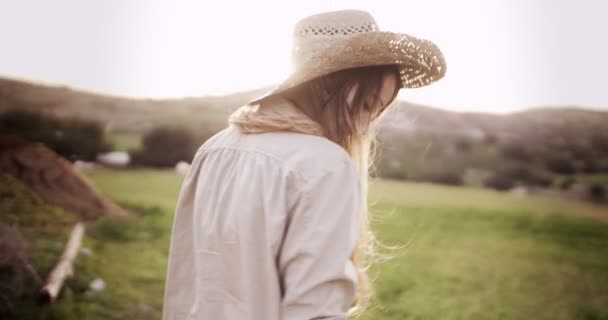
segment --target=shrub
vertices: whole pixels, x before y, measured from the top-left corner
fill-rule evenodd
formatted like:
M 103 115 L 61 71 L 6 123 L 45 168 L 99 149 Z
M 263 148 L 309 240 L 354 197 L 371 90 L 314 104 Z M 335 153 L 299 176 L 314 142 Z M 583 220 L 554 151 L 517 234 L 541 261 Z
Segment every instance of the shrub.
M 564 179 L 558 185 L 561 190 L 568 190 L 576 181 L 576 179 L 572 177 L 568 177 Z
M 41 286 L 41 279 L 39 275 L 32 266 L 27 255 L 27 243 L 17 227 L 0 223 L 0 249 L 2 253 L 0 260 L 0 283 L 3 287 L 0 291 L 0 317 L 4 318 L 14 316 L 18 309 L 19 302 L 28 298 L 35 292 L 33 288 Z
M 497 172 L 488 177 L 489 178 L 484 179 L 483 184 L 486 188 L 487 187 L 502 191 L 512 189 L 517 183 L 510 177 Z
M 523 143 L 509 142 L 500 145 L 500 153 L 507 158 L 519 161 L 529 161 L 532 157 L 530 152 L 526 146 Z
M 383 161 L 378 164 L 376 170 L 371 170 L 370 175 L 373 177 L 379 177 L 391 179 L 401 180 L 405 180 L 407 177 L 406 171 L 402 164 L 394 165 L 390 165 L 385 162 L 387 161 Z
M 79 160 L 85 160 L 90 161 L 94 160 L 99 153 L 105 152 L 110 150 L 110 145 L 106 142 L 103 127 L 98 123 L 93 121 L 73 118 L 74 119 L 62 119 L 51 115 L 22 110 L 12 110 L 0 115 L 0 133 L 16 136 L 31 142 L 38 142 L 42 143 L 67 159 L 72 161 Z
M 599 172 L 598 169 L 599 169 L 598 162 L 595 158 L 589 157 L 590 158 L 583 159 L 582 162 L 581 169 L 583 173 L 594 173 Z
M 453 185 L 457 186 L 459 185 L 463 185 L 463 179 L 461 174 L 456 172 L 442 171 L 436 172 L 431 172 L 423 174 L 418 180 L 422 181 L 426 181 L 434 183 L 449 185 Z
M 162 167 L 171 167 L 180 161 L 185 161 L 190 162 L 196 152 L 198 140 L 193 132 L 185 128 L 169 127 L 158 127 L 145 134 L 142 140 L 142 146 L 140 150 L 130 151 L 134 165 Z
M 473 145 L 472 141 L 466 138 L 461 138 L 455 141 L 455 149 L 461 152 L 468 152 L 472 150 L 473 146 Z
M 605 200 L 606 198 L 606 191 L 604 186 L 598 183 L 594 183 L 589 185 L 588 190 L 589 196 L 592 201 L 601 202 Z
M 576 173 L 576 166 L 574 162 L 568 157 L 564 155 L 555 152 L 553 153 L 545 153 L 542 160 L 546 168 L 551 171 L 555 173 L 562 174 L 571 174 Z
M 514 165 L 500 170 L 500 174 L 504 176 L 510 177 L 512 180 L 520 182 L 525 185 L 540 186 L 547 187 L 552 184 L 552 179 L 548 176 L 537 170 L 531 169 L 528 167 L 520 165 Z

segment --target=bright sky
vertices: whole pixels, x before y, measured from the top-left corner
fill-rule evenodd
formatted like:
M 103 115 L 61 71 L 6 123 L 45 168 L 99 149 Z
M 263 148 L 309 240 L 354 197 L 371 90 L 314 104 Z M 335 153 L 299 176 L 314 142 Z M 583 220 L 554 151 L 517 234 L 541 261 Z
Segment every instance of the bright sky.
M 351 8 L 367 10 L 373 14 L 382 30 L 401 32 L 432 40 L 443 50 L 448 66 L 447 76 L 430 87 L 402 91 L 400 98 L 415 102 L 453 110 L 476 110 L 503 112 L 534 106 L 571 105 L 608 109 L 608 92 L 605 78 L 608 73 L 607 0 L 432 0 L 416 1 L 402 0 L 334 1 L 322 0 L 288 1 L 252 0 L 248 1 L 106 0 L 102 1 L 68 0 L 41 1 L 31 0 L 7 1 L 0 1 L 0 76 L 23 79 L 124 96 L 157 98 L 222 94 L 261 87 L 281 80 L 290 70 L 291 31 L 295 22 L 304 16 L 323 11 Z

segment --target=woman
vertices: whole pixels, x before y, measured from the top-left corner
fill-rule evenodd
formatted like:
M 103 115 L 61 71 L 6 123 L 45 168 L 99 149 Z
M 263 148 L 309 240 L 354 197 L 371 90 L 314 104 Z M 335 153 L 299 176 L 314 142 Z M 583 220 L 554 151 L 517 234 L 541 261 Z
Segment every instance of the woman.
M 379 31 L 372 16 L 368 12 L 349 10 L 323 13 L 305 18 L 295 25 L 293 59 L 295 70 L 291 76 L 267 94 L 251 102 L 230 115 L 230 126 L 207 141 L 197 151 L 179 197 L 172 233 L 163 315 L 163 319 L 254 319 L 265 320 L 286 319 L 342 319 L 363 309 L 371 296 L 371 289 L 365 273 L 373 250 L 373 237 L 368 226 L 366 198 L 370 147 L 374 126 L 401 89 L 425 86 L 443 77 L 447 68 L 439 49 L 430 42 L 406 35 Z

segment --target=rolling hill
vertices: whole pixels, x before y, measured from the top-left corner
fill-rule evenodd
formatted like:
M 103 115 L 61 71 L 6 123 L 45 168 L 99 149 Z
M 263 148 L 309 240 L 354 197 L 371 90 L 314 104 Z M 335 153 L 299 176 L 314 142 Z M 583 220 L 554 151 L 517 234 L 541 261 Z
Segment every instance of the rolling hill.
M 208 126 L 215 128 L 224 127 L 227 115 L 231 112 L 251 99 L 266 91 L 266 88 L 222 96 L 189 97 L 177 99 L 136 99 L 105 95 L 75 90 L 62 86 L 49 86 L 4 78 L 0 78 L 0 112 L 16 108 L 52 113 L 61 117 L 77 117 L 96 120 L 106 124 L 113 130 L 131 132 L 140 132 L 160 124 L 177 124 L 197 128 Z M 414 104 L 399 100 L 381 124 L 382 129 L 393 131 L 422 131 L 468 135 L 473 137 L 485 134 L 492 134 L 516 137 L 523 136 L 552 134 L 556 131 L 578 131 L 608 133 L 608 112 L 580 108 L 575 106 L 536 108 L 508 114 L 496 114 L 476 112 L 453 112 L 437 108 Z

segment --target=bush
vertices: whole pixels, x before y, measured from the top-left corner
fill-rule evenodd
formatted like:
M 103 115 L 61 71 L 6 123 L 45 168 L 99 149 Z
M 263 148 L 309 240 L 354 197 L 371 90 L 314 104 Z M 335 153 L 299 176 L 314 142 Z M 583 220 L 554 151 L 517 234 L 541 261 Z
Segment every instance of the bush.
M 371 177 L 380 177 L 390 179 L 401 180 L 405 180 L 407 177 L 406 170 L 400 166 L 390 166 L 383 162 L 381 162 L 376 169 L 370 172 Z
M 568 190 L 576 181 L 576 179 L 572 177 L 568 177 L 564 179 L 558 185 L 561 190 Z
M 142 145 L 141 149 L 130 152 L 132 157 L 133 163 L 135 165 L 162 167 L 173 167 L 177 162 L 182 161 L 190 162 L 195 154 L 198 145 L 196 135 L 191 131 L 187 129 L 174 127 L 158 127 L 145 134 L 142 140 Z
M 465 138 L 461 138 L 455 141 L 455 149 L 461 152 L 467 152 L 471 151 L 473 147 L 473 142 L 469 139 Z
M 441 184 L 458 186 L 464 184 L 463 180 L 462 175 L 456 172 L 441 171 L 439 172 L 431 172 L 423 174 L 418 180 Z
M 17 227 L 0 223 L 0 249 L 2 253 L 0 260 L 0 283 L 3 287 L 0 291 L 0 316 L 4 319 L 14 315 L 18 311 L 18 306 L 19 302 L 31 297 L 35 292 L 34 288 L 41 286 L 41 279 L 38 273 L 31 266 L 27 253 L 27 243 Z
M 600 168 L 598 160 L 592 157 L 589 157 L 582 160 L 582 172 L 585 173 L 593 173 L 600 172 Z
M 111 150 L 110 145 L 106 142 L 103 127 L 99 123 L 92 121 L 80 119 L 63 119 L 50 115 L 21 110 L 12 110 L 0 115 L 0 134 L 13 135 L 31 142 L 39 142 L 44 144 L 51 149 L 71 161 L 80 160 L 85 160 L 90 161 L 95 160 L 97 154 Z
M 542 161 L 547 169 L 555 173 L 562 174 L 571 174 L 576 173 L 576 166 L 574 162 L 568 157 L 564 155 L 557 153 L 548 153 L 543 156 Z
M 525 185 L 536 186 L 549 187 L 552 183 L 552 179 L 548 176 L 537 170 L 531 169 L 525 166 L 515 165 L 516 166 L 511 166 L 504 169 L 500 170 L 500 175 L 509 177 L 515 181 L 520 182 Z
M 504 175 L 500 173 L 495 173 L 483 180 L 483 186 L 487 187 L 502 191 L 511 189 L 517 184 L 511 177 Z
M 532 157 L 530 152 L 526 146 L 523 143 L 510 142 L 500 145 L 500 153 L 507 158 L 519 161 L 529 161 Z
M 603 202 L 606 198 L 606 191 L 604 186 L 598 183 L 594 183 L 589 185 L 588 190 L 590 199 L 593 201 L 599 202 Z

